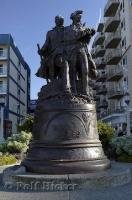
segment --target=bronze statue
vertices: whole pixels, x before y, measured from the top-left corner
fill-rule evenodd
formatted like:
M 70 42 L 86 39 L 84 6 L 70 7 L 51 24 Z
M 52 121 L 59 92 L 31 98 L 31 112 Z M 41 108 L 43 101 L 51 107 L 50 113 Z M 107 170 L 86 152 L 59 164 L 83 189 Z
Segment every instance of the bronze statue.
M 82 89 L 80 92 L 81 94 L 88 95 L 89 93 L 89 78 L 96 78 L 97 73 L 95 64 L 88 50 L 87 43 L 88 45 L 91 38 L 95 33 L 95 30 L 93 29 L 86 28 L 84 24 L 81 23 L 81 18 L 83 11 L 78 10 L 71 14 L 71 18 L 73 22 L 70 26 L 65 27 L 63 26 L 64 20 L 62 16 L 56 16 L 55 19 L 56 26 L 52 30 L 48 31 L 45 42 L 42 48 L 38 52 L 41 56 L 41 66 L 38 71 L 36 75 L 51 81 L 58 78 L 60 78 L 64 81 L 61 83 L 65 86 L 63 88 L 70 91 L 70 87 L 73 94 L 78 94 L 77 87 L 77 82 L 82 85 Z
M 37 105 L 34 118 L 33 133 L 33 139 L 31 142 L 26 158 L 21 163 L 26 167 L 27 171 L 45 174 L 68 174 L 94 172 L 104 170 L 110 167 L 110 162 L 104 154 L 101 143 L 98 136 L 97 123 L 95 103 L 90 93 L 89 78 L 96 78 L 96 67 L 88 50 L 87 45 L 95 31 L 86 27 L 81 22 L 82 11 L 76 11 L 70 15 L 73 22 L 70 26 L 64 27 L 63 25 L 64 19 L 58 15 L 55 19 L 56 27 L 47 33 L 46 41 L 42 48 L 38 50 L 41 57 L 41 66 L 37 74 L 39 76 L 48 79 L 48 83 L 42 87 L 38 95 Z

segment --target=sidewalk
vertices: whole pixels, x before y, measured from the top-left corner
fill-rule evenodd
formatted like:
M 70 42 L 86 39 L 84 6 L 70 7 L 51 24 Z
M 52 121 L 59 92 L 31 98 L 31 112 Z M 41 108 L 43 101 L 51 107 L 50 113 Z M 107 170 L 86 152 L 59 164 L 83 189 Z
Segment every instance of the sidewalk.
M 25 200 L 23 199 L 30 200 L 43 200 L 41 199 L 48 200 L 131 200 L 132 198 L 132 182 L 128 184 L 123 186 L 109 188 L 105 188 L 93 190 L 91 189 L 74 191 L 58 192 L 23 192 L 9 191 L 5 190 L 2 186 L 2 183 L 0 186 L 0 200 Z M 129 166 L 132 170 L 132 164 L 122 164 L 126 166 L 127 167 Z M 0 168 L 0 173 L 2 173 L 2 168 Z

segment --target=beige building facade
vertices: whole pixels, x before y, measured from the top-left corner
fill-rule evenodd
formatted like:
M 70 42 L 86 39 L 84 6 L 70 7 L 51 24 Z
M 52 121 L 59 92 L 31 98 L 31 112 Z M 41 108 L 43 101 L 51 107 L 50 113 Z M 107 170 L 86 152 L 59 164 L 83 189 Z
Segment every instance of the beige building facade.
M 127 130 L 127 123 L 131 124 L 132 92 L 132 0 L 108 0 L 105 6 L 104 11 L 103 20 L 99 23 L 98 28 L 98 32 L 94 40 L 91 52 L 93 56 L 97 66 L 98 72 L 98 77 L 96 82 L 94 88 L 96 92 L 97 110 L 98 119 L 100 119 L 111 124 L 118 132 Z M 132 128 L 131 126 L 129 131 L 131 132 Z

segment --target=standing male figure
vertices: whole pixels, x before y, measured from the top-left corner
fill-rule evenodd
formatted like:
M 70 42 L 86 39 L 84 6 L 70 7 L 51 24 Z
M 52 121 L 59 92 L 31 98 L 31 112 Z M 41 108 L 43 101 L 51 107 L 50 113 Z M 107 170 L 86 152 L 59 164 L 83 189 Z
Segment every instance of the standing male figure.
M 89 93 L 89 84 L 88 86 L 89 81 L 89 77 L 94 78 L 96 77 L 96 67 L 94 62 L 89 52 L 88 51 L 87 45 L 89 42 L 91 38 L 95 33 L 96 32 L 92 29 L 86 28 L 85 25 L 82 25 L 81 20 L 82 15 L 83 11 L 79 10 L 78 10 L 71 14 L 70 19 L 72 20 L 72 24 L 69 26 L 65 28 L 65 37 L 66 51 L 68 56 L 70 72 L 71 87 L 73 92 L 76 93 L 77 93 L 76 82 L 77 78 L 81 79 L 82 85 L 82 89 L 81 93 L 85 95 L 88 95 Z
M 36 74 L 38 77 L 47 78 L 47 75 L 49 79 L 52 80 L 57 76 L 59 75 L 59 70 L 57 64 L 56 58 L 58 58 L 58 55 L 62 55 L 63 52 L 62 43 L 64 35 L 64 25 L 63 27 L 64 22 L 64 18 L 60 16 L 56 16 L 55 18 L 55 22 L 56 26 L 51 30 L 47 32 L 46 39 L 46 40 L 42 47 L 38 52 L 42 57 L 41 67 L 39 68 L 37 73 Z M 55 67 L 56 64 L 56 69 Z

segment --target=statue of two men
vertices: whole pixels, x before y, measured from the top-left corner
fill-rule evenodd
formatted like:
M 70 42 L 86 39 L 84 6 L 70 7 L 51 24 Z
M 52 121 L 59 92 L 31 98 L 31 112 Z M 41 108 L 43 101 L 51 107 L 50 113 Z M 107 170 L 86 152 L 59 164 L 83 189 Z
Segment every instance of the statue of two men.
M 83 11 L 78 10 L 71 14 L 70 18 L 72 21 L 72 25 L 64 27 L 64 21 L 63 17 L 59 16 L 55 16 L 55 22 L 56 26 L 52 30 L 48 31 L 45 42 L 41 49 L 37 52 L 41 55 L 41 66 L 38 71 L 36 75 L 40 77 L 45 78 L 48 80 L 52 81 L 55 79 L 63 79 L 64 90 L 70 90 L 77 95 L 79 93 L 85 95 L 89 94 L 89 78 L 96 78 L 97 74 L 96 67 L 91 55 L 88 50 L 87 44 L 89 44 L 90 39 L 96 32 L 92 29 L 86 28 L 85 25 L 81 23 L 81 19 Z M 80 92 L 78 92 L 77 83 L 79 82 L 82 87 Z

